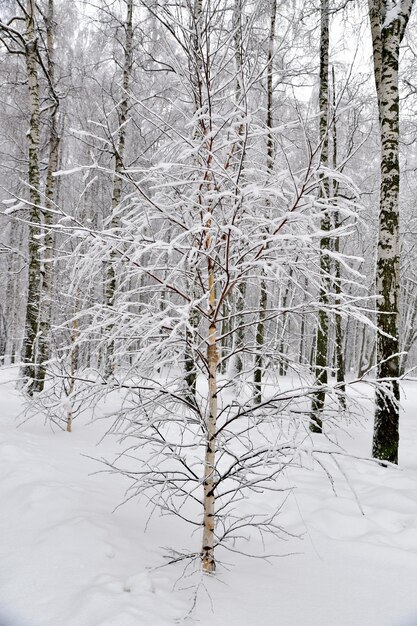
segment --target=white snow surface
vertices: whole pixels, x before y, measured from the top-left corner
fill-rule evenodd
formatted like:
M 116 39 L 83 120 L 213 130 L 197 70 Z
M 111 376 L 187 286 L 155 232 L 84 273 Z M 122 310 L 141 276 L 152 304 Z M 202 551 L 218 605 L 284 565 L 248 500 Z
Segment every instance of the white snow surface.
M 155 514 L 147 525 L 150 511 L 145 502 L 133 500 L 114 510 L 122 500 L 126 484 L 120 477 L 96 471 L 102 469 L 94 458 L 112 458 L 119 448 L 116 440 L 110 437 L 97 444 L 105 429 L 105 421 L 75 421 L 73 434 L 51 429 L 40 416 L 22 424 L 22 400 L 11 379 L 11 369 L 0 369 L 0 497 L 2 505 L 0 520 L 0 626 L 166 626 L 180 623 L 219 626 L 417 626 L 417 382 L 403 383 L 404 408 L 401 425 L 400 470 L 350 458 L 340 461 L 350 483 L 334 468 L 336 497 L 324 472 L 299 470 L 288 473 L 288 482 L 295 486 L 278 521 L 294 534 L 303 533 L 303 539 L 293 538 L 285 542 L 275 539 L 274 552 L 292 555 L 266 561 L 226 552 L 215 576 L 203 577 L 179 564 L 162 567 L 166 546 L 198 551 L 200 537 L 179 519 Z M 342 441 L 346 450 L 360 456 L 369 454 L 372 425 L 370 420 L 365 426 L 353 425 Z M 196 586 L 200 585 L 194 610 L 193 603 Z

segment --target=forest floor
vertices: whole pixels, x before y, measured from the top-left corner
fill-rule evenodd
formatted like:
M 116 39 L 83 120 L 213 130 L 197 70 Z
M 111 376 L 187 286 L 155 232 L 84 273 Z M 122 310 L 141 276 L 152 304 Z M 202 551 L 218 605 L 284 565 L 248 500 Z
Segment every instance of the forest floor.
M 417 626 L 417 383 L 409 382 L 403 384 L 404 409 L 401 420 L 400 468 L 384 467 L 355 458 L 340 458 L 341 471 L 333 467 L 336 496 L 324 471 L 292 470 L 286 478 L 293 489 L 279 518 L 279 524 L 303 539 L 276 540 L 275 553 L 291 555 L 271 560 L 251 559 L 240 554 L 227 553 L 215 576 L 202 578 L 179 564 L 162 567 L 165 547 L 173 546 L 196 550 L 200 539 L 181 520 L 155 514 L 147 525 L 150 510 L 143 501 L 133 500 L 114 510 L 122 500 L 126 484 L 119 476 L 103 473 L 95 458 L 111 458 L 118 450 L 117 440 L 109 436 L 97 444 L 105 429 L 104 421 L 89 422 L 88 415 L 75 423 L 71 434 L 50 427 L 41 417 L 22 423 L 22 398 L 13 385 L 11 369 L 0 369 L 0 547 L 0 626 L 165 626 L 182 623 L 217 626 Z M 372 419 L 352 425 L 342 438 L 344 447 L 352 455 L 367 456 L 370 450 Z

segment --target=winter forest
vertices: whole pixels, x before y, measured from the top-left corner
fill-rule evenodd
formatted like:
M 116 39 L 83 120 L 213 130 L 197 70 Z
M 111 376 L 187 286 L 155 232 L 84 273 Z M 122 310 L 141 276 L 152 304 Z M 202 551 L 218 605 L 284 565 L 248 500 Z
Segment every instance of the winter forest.
M 0 0 L 0 492 L 3 505 L 0 520 L 0 624 L 7 626 L 167 626 L 180 623 L 207 626 L 408 626 L 417 625 L 417 211 L 417 72 L 416 14 L 411 0 Z

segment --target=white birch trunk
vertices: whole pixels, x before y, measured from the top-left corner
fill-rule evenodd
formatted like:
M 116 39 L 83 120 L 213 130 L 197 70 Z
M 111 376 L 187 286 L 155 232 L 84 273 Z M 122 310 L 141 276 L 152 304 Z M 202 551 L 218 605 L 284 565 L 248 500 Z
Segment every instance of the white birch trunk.
M 21 372 L 27 391 L 31 395 L 38 390 L 36 379 L 37 346 L 39 323 L 41 280 L 40 245 L 38 237 L 40 230 L 40 181 L 39 158 L 40 122 L 40 109 L 37 46 L 37 33 L 35 23 L 35 0 L 27 0 L 26 11 L 26 35 L 25 58 L 28 83 L 30 114 L 29 130 L 27 134 L 28 154 L 28 175 L 30 206 L 29 220 L 30 218 L 28 252 L 29 252 L 28 287 L 24 338 L 22 352 L 22 359 L 23 363 Z
M 201 38 L 203 5 L 201 0 L 194 0 L 191 11 L 191 21 L 190 28 L 192 32 L 190 54 L 188 59 L 193 103 L 193 115 L 203 106 L 203 79 L 202 46 Z M 194 348 L 200 320 L 199 311 L 192 305 L 185 334 L 184 366 L 185 372 L 185 393 L 190 403 L 196 403 L 197 377 L 196 357 Z M 193 260 L 189 263 L 189 290 L 193 302 L 198 298 L 197 259 L 192 253 Z M 193 139 L 198 139 L 204 136 L 207 131 L 201 121 L 195 126 Z M 196 157 L 195 165 L 198 170 L 198 161 Z
M 204 466 L 204 501 L 203 534 L 201 557 L 202 561 L 202 568 L 204 572 L 211 573 L 215 571 L 215 559 L 214 555 L 215 541 L 215 468 L 217 412 L 218 408 L 217 397 L 217 375 L 218 359 L 217 330 L 214 318 L 216 301 L 214 263 L 209 261 L 209 310 L 210 320 L 207 355 L 208 367 L 208 413 L 206 425 L 206 448 Z
M 398 378 L 400 373 L 398 315 L 399 307 L 400 252 L 399 207 L 399 188 L 400 180 L 399 157 L 399 90 L 398 85 L 399 49 L 411 12 L 413 0 L 399 0 L 395 9 L 388 0 L 369 0 L 369 11 L 373 44 L 374 69 L 379 111 L 381 151 L 381 169 L 380 202 L 376 281 L 376 293 L 379 297 L 377 304 L 377 376 L 380 383 L 376 393 L 373 451 L 373 457 L 394 463 L 398 463 L 399 425 L 399 407 L 400 395 Z
M 60 139 L 57 120 L 59 103 L 55 89 L 55 60 L 54 45 L 55 37 L 54 0 L 48 0 L 48 10 L 46 18 L 48 69 L 51 105 L 51 110 L 49 122 L 49 152 L 45 191 L 44 236 L 44 251 L 41 299 L 39 345 L 39 364 L 37 370 L 37 382 L 39 390 L 43 389 L 46 372 L 45 364 L 50 356 L 50 341 L 54 271 L 54 253 L 53 214 L 55 195 L 55 178 L 53 174 L 58 169 L 59 149 Z

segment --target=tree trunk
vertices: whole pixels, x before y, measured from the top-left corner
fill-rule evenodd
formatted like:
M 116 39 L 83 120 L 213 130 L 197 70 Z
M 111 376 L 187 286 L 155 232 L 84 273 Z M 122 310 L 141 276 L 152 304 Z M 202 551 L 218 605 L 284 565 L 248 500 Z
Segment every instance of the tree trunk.
M 112 213 L 111 228 L 113 232 L 118 229 L 120 225 L 120 220 L 117 212 L 120 204 L 122 193 L 122 173 L 124 165 L 124 159 L 126 139 L 126 125 L 128 117 L 129 103 L 129 88 L 131 79 L 133 59 L 133 0 L 127 0 L 127 13 L 125 25 L 125 34 L 124 60 L 121 99 L 118 111 L 118 140 L 114 155 L 114 161 L 115 159 L 112 195 L 111 209 Z M 117 280 L 115 267 L 116 255 L 112 254 L 107 268 L 107 272 L 105 290 L 105 301 L 107 306 L 113 307 L 115 303 L 115 296 L 117 285 Z M 105 376 L 110 376 L 114 370 L 114 341 L 112 338 L 108 344 L 105 362 Z
M 341 315 L 336 312 L 335 317 L 335 353 L 336 379 L 338 386 L 338 393 L 339 403 L 342 410 L 346 410 L 346 402 L 345 367 L 345 363 L 343 347 L 343 332 Z M 332 107 L 333 111 L 332 142 L 332 167 L 335 171 L 337 167 L 337 134 L 336 111 L 336 96 L 335 75 L 334 66 L 332 66 Z M 334 287 L 336 296 L 335 301 L 336 310 L 340 307 L 342 290 L 341 279 L 341 264 L 337 257 L 334 262 Z M 335 205 L 334 216 L 334 227 L 336 231 L 340 226 L 340 215 L 337 205 L 338 183 L 333 180 L 333 200 Z M 334 241 L 334 250 L 336 254 L 340 254 L 340 237 L 336 233 Z
M 262 401 L 262 381 L 264 373 L 263 366 L 264 359 L 263 358 L 262 352 L 265 340 L 265 317 L 267 305 L 267 299 L 266 281 L 262 276 L 260 283 L 259 315 L 258 323 L 256 329 L 256 352 L 255 359 L 254 382 L 254 402 L 259 405 Z
M 203 526 L 203 535 L 201 556 L 202 562 L 202 568 L 204 572 L 211 573 L 215 571 L 215 560 L 214 556 L 215 538 L 214 532 L 215 528 L 215 465 L 216 443 L 217 405 L 217 377 L 218 355 L 216 332 L 216 323 L 211 320 L 209 331 L 208 351 L 207 355 L 209 372 L 209 378 L 208 383 L 209 393 L 206 441 L 206 448 L 204 464 L 204 503 Z M 214 271 L 212 267 L 209 278 L 210 290 L 210 307 L 214 314 L 215 302 L 215 294 Z
M 215 559 L 214 554 L 215 540 L 215 472 L 216 438 L 218 399 L 217 373 L 219 358 L 217 342 L 216 301 L 215 261 L 208 254 L 208 307 L 209 329 L 207 355 L 208 377 L 208 412 L 206 424 L 206 447 L 204 463 L 204 499 L 202 548 L 201 552 L 202 568 L 204 572 L 211 573 L 215 571 Z M 206 247 L 209 251 L 211 238 L 208 233 Z M 208 228 L 212 227 L 210 221 Z
M 229 306 L 229 300 L 226 299 L 223 303 L 222 308 L 222 315 L 221 334 L 222 338 L 221 343 L 221 362 L 220 371 L 222 374 L 226 373 L 228 361 L 227 360 L 228 354 L 230 350 L 230 335 L 231 325 L 229 315 L 230 311 Z
M 201 53 L 202 54 L 201 34 L 202 26 L 202 11 L 203 9 L 202 0 L 194 0 L 191 16 L 191 22 L 190 27 L 193 32 L 191 39 L 191 51 L 189 59 L 189 67 L 192 91 L 194 110 L 194 115 L 203 105 L 203 94 L 202 77 L 203 73 Z M 190 402 L 196 402 L 197 377 L 197 370 L 195 356 L 195 352 L 193 347 L 200 322 L 200 316 L 198 310 L 192 304 L 190 311 L 185 337 L 184 365 L 185 373 L 184 379 L 186 384 L 185 394 Z M 193 260 L 190 264 L 190 281 L 189 288 L 193 302 L 198 298 L 197 287 L 197 270 Z M 194 139 L 199 139 L 205 133 L 202 121 L 201 122 L 194 130 Z M 198 167 L 197 159 L 195 166 Z
M 399 338 L 398 325 L 400 261 L 399 200 L 400 171 L 399 166 L 399 92 L 398 85 L 399 47 L 407 25 L 414 0 L 399 0 L 394 13 L 388 0 L 369 0 L 369 9 L 373 46 L 374 70 L 379 112 L 381 151 L 381 172 L 379 226 L 376 277 L 376 292 L 379 297 L 377 303 L 377 376 L 379 383 L 376 392 L 375 415 L 372 454 L 376 458 L 394 463 L 398 463 L 399 425 Z
M 313 432 L 322 432 L 322 415 L 324 407 L 326 394 L 325 389 L 328 380 L 327 361 L 329 323 L 326 308 L 328 304 L 328 295 L 330 288 L 330 261 L 328 253 L 330 242 L 329 235 L 323 235 L 320 241 L 320 263 L 321 285 L 319 297 L 320 305 L 316 338 L 315 373 L 315 382 L 317 389 L 312 400 L 311 422 L 310 427 Z M 329 99 L 329 0 L 321 0 L 320 66 L 319 108 L 321 113 L 319 129 L 321 146 L 321 162 L 324 166 L 328 166 L 328 121 Z M 330 216 L 327 208 L 323 208 L 321 219 L 321 231 L 325 233 L 330 232 Z M 329 181 L 322 176 L 320 191 L 320 198 L 329 198 Z
M 35 25 L 35 0 L 28 0 L 26 8 L 26 36 L 25 57 L 28 82 L 30 114 L 29 130 L 27 134 L 28 150 L 28 174 L 30 209 L 29 217 L 28 256 L 29 261 L 27 302 L 25 324 L 25 331 L 22 352 L 22 359 L 23 363 L 21 373 L 28 393 L 32 396 L 35 391 L 40 390 L 36 380 L 37 345 L 39 325 L 41 279 L 40 246 L 38 237 L 41 225 L 40 214 L 40 181 L 39 158 L 40 120 L 37 37 L 37 33 Z
M 188 327 L 186 328 L 185 341 L 185 361 L 184 365 L 185 373 L 184 380 L 185 378 L 186 387 L 185 391 L 188 400 L 193 404 L 196 402 L 197 380 L 197 370 L 194 346 L 195 346 L 197 331 L 199 324 L 199 314 L 196 308 L 192 307 L 188 320 Z M 192 294 L 194 299 L 196 296 L 195 281 L 191 277 Z
M 55 179 L 53 175 L 58 168 L 59 148 L 60 139 L 57 121 L 59 101 L 56 95 L 55 86 L 54 42 L 55 36 L 54 7 L 54 0 L 48 0 L 48 11 L 46 19 L 48 67 L 51 104 L 51 111 L 49 123 L 49 153 L 45 192 L 44 235 L 44 250 L 41 298 L 39 345 L 39 362 L 37 372 L 37 382 L 40 390 L 43 389 L 46 372 L 45 364 L 50 356 L 50 335 L 54 266 L 53 262 L 54 254 L 53 216 L 52 212 L 55 194 Z
M 282 315 L 282 319 L 281 338 L 279 348 L 280 361 L 279 362 L 279 376 L 285 376 L 287 372 L 288 366 L 288 362 L 285 337 L 290 335 L 288 325 L 288 316 L 286 311 L 290 294 L 291 285 L 291 281 L 293 273 L 293 267 L 290 267 L 288 275 L 288 280 L 285 289 L 281 305 L 283 310 Z
M 244 324 L 245 319 L 243 313 L 245 307 L 246 295 L 246 282 L 241 282 L 237 287 L 235 294 L 235 310 L 236 312 L 234 330 L 233 334 L 234 342 L 233 351 L 235 352 L 234 363 L 234 370 L 235 374 L 240 374 L 243 370 L 245 366 L 244 355 L 245 331 Z
M 267 158 L 266 163 L 267 175 L 271 176 L 273 170 L 274 160 L 274 146 L 273 135 L 271 131 L 273 124 L 273 64 L 277 0 L 272 0 L 271 7 L 270 24 L 268 45 L 267 70 L 267 101 L 266 124 L 268 129 L 267 144 Z M 265 324 L 266 310 L 268 303 L 268 297 L 265 278 L 261 275 L 260 285 L 259 310 L 259 319 L 256 331 L 256 349 L 254 379 L 254 400 L 258 405 L 262 400 L 263 357 L 262 352 L 265 340 Z
M 70 351 L 70 362 L 69 383 L 66 391 L 67 399 L 67 407 L 66 430 L 68 432 L 72 432 L 73 412 L 73 400 L 72 396 L 75 388 L 75 375 L 77 370 L 78 364 L 77 328 L 77 321 L 75 318 L 72 323 L 71 336 L 70 340 L 71 344 Z

